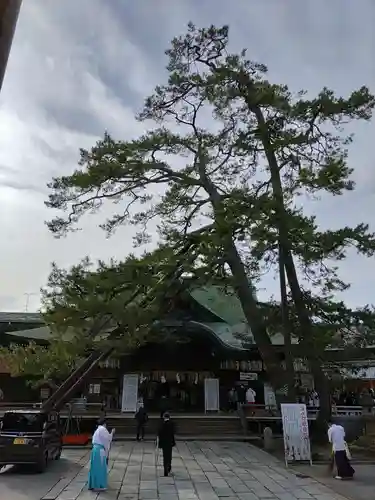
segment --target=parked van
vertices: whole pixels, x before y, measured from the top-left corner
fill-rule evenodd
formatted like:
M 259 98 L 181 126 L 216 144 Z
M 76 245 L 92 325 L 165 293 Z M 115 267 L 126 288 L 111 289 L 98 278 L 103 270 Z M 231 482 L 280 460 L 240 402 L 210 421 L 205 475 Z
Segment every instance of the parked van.
M 34 409 L 32 410 L 20 410 L 6 411 L 0 424 L 0 466 L 9 465 L 33 465 L 38 472 L 43 472 L 46 468 L 50 460 L 56 460 L 60 459 L 62 448 L 62 434 L 59 415 L 56 411 L 46 412 Z

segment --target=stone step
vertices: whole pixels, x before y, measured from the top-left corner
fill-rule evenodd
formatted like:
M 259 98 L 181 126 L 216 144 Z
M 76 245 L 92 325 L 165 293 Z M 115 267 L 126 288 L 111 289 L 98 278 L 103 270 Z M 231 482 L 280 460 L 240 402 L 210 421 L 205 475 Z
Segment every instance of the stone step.
M 232 419 L 223 418 L 219 419 L 201 418 L 183 418 L 175 419 L 176 434 L 180 436 L 209 436 L 213 437 L 232 436 L 243 436 L 243 434 L 240 420 L 236 418 Z M 134 435 L 136 431 L 136 421 L 133 419 L 115 419 L 107 418 L 108 428 L 115 427 L 117 435 Z M 157 430 L 160 423 L 160 419 L 151 419 L 146 423 L 147 434 L 156 436 Z
M 235 434 L 223 435 L 209 435 L 205 434 L 191 435 L 176 435 L 176 441 L 219 441 L 237 442 L 252 441 L 258 441 L 261 439 L 257 436 L 252 434 L 245 436 L 240 433 Z M 135 434 L 115 434 L 114 441 L 118 442 L 127 441 L 135 441 Z M 146 442 L 154 442 L 157 437 L 153 435 L 146 432 L 145 439 Z

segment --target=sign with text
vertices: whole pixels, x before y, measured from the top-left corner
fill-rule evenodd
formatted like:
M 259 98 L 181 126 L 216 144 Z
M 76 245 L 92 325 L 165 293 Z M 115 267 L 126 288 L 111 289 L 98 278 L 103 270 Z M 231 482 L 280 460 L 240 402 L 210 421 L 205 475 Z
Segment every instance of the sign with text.
M 121 412 L 134 412 L 137 410 L 138 394 L 138 378 L 139 380 L 138 374 L 128 374 L 123 376 L 123 382 L 122 399 Z
M 220 411 L 219 385 L 219 379 L 213 378 L 208 378 L 204 380 L 205 400 L 205 411 Z
M 271 385 L 270 385 L 266 383 L 264 385 L 264 395 L 265 405 L 266 409 L 270 410 L 277 409 L 277 405 L 276 396 L 274 391 Z
M 220 362 L 220 368 L 223 370 L 230 370 L 244 372 L 262 372 L 265 368 L 264 363 L 260 360 L 237 361 L 233 360 L 225 360 Z
M 311 464 L 311 449 L 310 444 L 308 422 L 306 406 L 305 404 L 281 404 L 281 409 L 283 429 L 285 460 L 287 466 L 289 462 L 304 461 L 309 461 Z
M 256 373 L 254 373 L 240 372 L 240 381 L 251 381 L 258 380 L 258 374 Z

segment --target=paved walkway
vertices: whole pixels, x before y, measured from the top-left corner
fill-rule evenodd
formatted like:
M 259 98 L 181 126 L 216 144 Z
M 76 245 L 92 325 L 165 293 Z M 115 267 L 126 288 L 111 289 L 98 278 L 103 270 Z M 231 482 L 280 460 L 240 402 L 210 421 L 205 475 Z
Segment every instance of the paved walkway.
M 324 484 L 328 487 L 351 500 L 370 500 L 375 497 L 374 493 L 375 479 L 375 465 L 362 463 L 361 464 L 353 463 L 353 466 L 355 470 L 355 481 L 341 481 L 335 480 L 332 476 L 327 473 L 327 465 L 314 464 L 312 468 L 309 466 L 299 466 L 294 469 L 315 478 L 320 482 Z
M 194 441 L 196 442 L 179 442 L 173 457 L 173 477 L 163 478 L 161 464 L 155 465 L 155 450 L 152 443 L 114 443 L 110 458 L 109 491 L 98 494 L 87 491 L 86 482 L 88 470 L 89 452 L 84 450 L 68 450 L 66 459 L 59 464 L 54 464 L 45 474 L 22 476 L 10 472 L 0 476 L 0 500 L 38 500 L 42 497 L 46 500 L 214 500 L 342 500 L 346 497 L 341 496 L 313 479 L 297 477 L 292 471 L 286 470 L 283 464 L 260 450 L 245 443 L 233 443 Z M 42 483 L 46 484 L 44 494 L 40 496 L 41 491 Z M 64 468 L 57 479 L 59 467 Z M 12 487 L 11 482 L 17 491 L 17 497 Z M 31 489 L 38 484 L 38 491 Z M 54 475 L 55 485 L 51 484 Z

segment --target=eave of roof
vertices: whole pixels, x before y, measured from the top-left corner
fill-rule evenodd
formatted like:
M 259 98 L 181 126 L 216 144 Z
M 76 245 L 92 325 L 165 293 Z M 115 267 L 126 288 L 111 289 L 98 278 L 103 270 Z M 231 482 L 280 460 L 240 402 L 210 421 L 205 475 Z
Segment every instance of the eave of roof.
M 4 334 L 15 339 L 19 339 L 41 341 L 49 341 L 51 338 L 51 332 L 49 328 L 45 326 L 26 330 L 16 331 L 4 332 Z
M 39 313 L 33 312 L 32 313 L 26 312 L 0 312 L 0 323 L 37 323 L 44 324 L 43 316 Z

